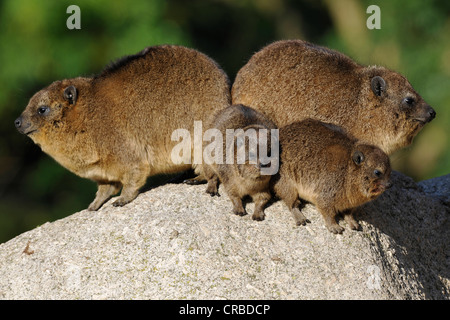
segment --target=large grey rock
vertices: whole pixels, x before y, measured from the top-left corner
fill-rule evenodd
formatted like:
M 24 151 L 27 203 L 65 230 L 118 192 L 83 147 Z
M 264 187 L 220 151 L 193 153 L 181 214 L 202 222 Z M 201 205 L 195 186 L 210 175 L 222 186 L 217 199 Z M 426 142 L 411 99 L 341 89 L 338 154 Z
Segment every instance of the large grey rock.
M 306 205 L 305 214 L 312 222 L 305 227 L 295 227 L 293 220 L 283 203 L 276 202 L 266 209 L 266 220 L 262 222 L 251 221 L 250 215 L 242 218 L 231 214 L 231 204 L 226 196 L 212 198 L 204 192 L 205 186 L 170 184 L 159 187 L 142 194 L 133 203 L 121 208 L 114 208 L 109 201 L 99 212 L 82 211 L 60 220 L 45 224 L 0 245 L 0 297 L 10 299 L 316 299 L 448 299 L 450 289 L 449 206 L 450 175 L 422 182 L 417 184 L 407 176 L 393 172 L 394 186 L 377 200 L 362 207 L 360 217 L 363 231 L 346 230 L 342 235 L 331 234 L 325 228 L 321 217 L 312 205 Z M 253 204 L 247 206 L 252 213 Z

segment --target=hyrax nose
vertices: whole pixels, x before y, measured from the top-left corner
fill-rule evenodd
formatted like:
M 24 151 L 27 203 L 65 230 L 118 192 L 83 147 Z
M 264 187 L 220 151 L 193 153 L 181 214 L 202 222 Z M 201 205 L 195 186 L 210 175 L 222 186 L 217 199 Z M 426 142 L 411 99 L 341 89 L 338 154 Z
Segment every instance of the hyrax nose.
M 432 107 L 428 106 L 429 108 L 429 121 L 430 121 L 436 117 L 436 113 L 434 109 Z
M 430 109 L 430 120 L 434 119 L 435 117 L 436 119 L 436 111 L 434 111 L 434 109 L 430 107 L 431 111 Z
M 18 129 L 21 128 L 22 124 L 22 117 L 20 117 L 16 119 L 14 123 L 15 123 L 15 127 Z

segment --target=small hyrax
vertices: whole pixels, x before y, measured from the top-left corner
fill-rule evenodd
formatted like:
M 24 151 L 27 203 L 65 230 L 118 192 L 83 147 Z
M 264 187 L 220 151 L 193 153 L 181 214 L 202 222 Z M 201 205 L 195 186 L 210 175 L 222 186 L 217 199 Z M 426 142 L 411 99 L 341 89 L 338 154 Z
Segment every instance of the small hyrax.
M 436 113 L 412 87 L 406 78 L 398 73 L 379 66 L 362 66 L 341 53 L 300 40 L 287 40 L 273 43 L 254 54 L 246 65 L 238 72 L 232 88 L 232 104 L 241 103 L 260 111 L 273 120 L 279 128 L 293 122 L 311 118 L 338 125 L 360 140 L 379 147 L 385 152 L 389 154 L 410 144 L 415 136 L 425 124 L 433 119 Z
M 208 127 L 219 130 L 222 137 L 222 156 L 207 164 L 203 164 L 203 173 L 208 182 L 206 192 L 213 196 L 218 194 L 219 179 L 223 185 L 226 192 L 233 204 L 233 213 L 242 216 L 246 214 L 242 201 L 243 196 L 250 196 L 255 203 L 255 208 L 252 218 L 258 220 L 264 220 L 264 208 L 271 197 L 269 181 L 271 177 L 278 169 L 278 155 L 273 155 L 271 150 L 272 146 L 278 147 L 278 140 L 272 141 L 272 129 L 276 130 L 276 126 L 262 114 L 250 108 L 240 105 L 233 105 L 219 112 Z M 262 157 L 270 153 L 272 157 L 268 157 L 263 161 Z M 237 160 L 241 152 L 242 161 Z M 271 169 L 264 173 L 262 168 Z
M 292 213 L 297 225 L 303 225 L 308 221 L 299 209 L 302 199 L 315 205 L 324 218 L 326 227 L 333 233 L 341 233 L 345 229 L 337 224 L 336 219 L 338 213 L 342 213 L 345 219 L 352 229 L 359 229 L 359 225 L 353 216 L 353 209 L 365 203 L 374 199 L 391 186 L 389 180 L 391 171 L 389 158 L 380 148 L 362 143 L 344 133 L 343 129 L 331 124 L 326 124 L 313 119 L 308 119 L 300 122 L 296 122 L 281 128 L 279 132 L 280 148 L 280 170 L 271 183 L 275 194 L 284 201 Z
M 211 114 L 230 105 L 229 81 L 227 76 L 213 60 L 198 51 L 180 46 L 162 45 L 147 48 L 137 54 L 124 57 L 107 67 L 99 74 L 93 77 L 81 77 L 54 82 L 34 95 L 23 113 L 15 122 L 17 129 L 28 136 L 47 153 L 63 166 L 79 176 L 93 180 L 99 185 L 95 200 L 89 206 L 88 210 L 96 210 L 122 188 L 121 196 L 114 202 L 113 206 L 122 206 L 134 200 L 149 175 L 182 171 L 190 168 L 191 164 L 175 164 L 171 158 L 171 150 L 177 142 L 170 139 L 175 129 L 188 129 L 192 135 L 195 120 L 206 121 Z

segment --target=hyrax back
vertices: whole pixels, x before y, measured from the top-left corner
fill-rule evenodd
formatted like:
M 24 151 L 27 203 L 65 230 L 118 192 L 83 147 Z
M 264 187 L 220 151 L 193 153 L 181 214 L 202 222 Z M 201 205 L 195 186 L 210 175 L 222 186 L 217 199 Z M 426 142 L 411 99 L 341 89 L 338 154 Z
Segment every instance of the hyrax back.
M 351 134 L 364 142 L 378 146 L 388 154 L 409 144 L 424 125 L 435 117 L 435 112 L 412 87 L 406 78 L 395 72 L 382 67 L 375 66 L 363 67 L 339 52 L 298 40 L 274 42 L 253 55 L 249 61 L 238 73 L 232 88 L 232 102 L 244 104 L 262 112 L 274 121 L 278 127 L 308 118 L 312 118 L 341 126 Z
M 106 201 L 123 187 L 121 195 L 113 204 L 117 206 L 121 206 L 133 200 L 149 175 L 181 171 L 190 168 L 190 164 L 173 164 L 171 157 L 171 151 L 176 142 L 171 140 L 171 133 L 177 129 L 186 129 L 193 133 L 194 120 L 206 121 L 210 114 L 226 107 L 230 104 L 229 83 L 227 76 L 214 61 L 198 51 L 179 46 L 161 46 L 149 47 L 134 55 L 125 57 L 108 67 L 97 76 L 89 78 L 78 78 L 56 81 L 33 96 L 25 110 L 15 123 L 19 131 L 27 135 L 47 153 L 62 165 L 79 176 L 91 179 L 98 183 L 98 193 L 88 209 L 97 210 Z
M 359 225 L 353 217 L 352 209 L 374 199 L 390 186 L 389 179 L 391 170 L 388 156 L 380 148 L 370 145 L 364 144 L 345 134 L 342 129 L 334 125 L 310 119 L 299 122 L 295 122 L 280 129 L 279 135 L 281 152 L 280 157 L 280 168 L 278 176 L 274 177 L 273 186 L 276 195 L 284 201 L 294 216 L 297 225 L 305 224 L 307 220 L 300 211 L 301 199 L 313 203 L 323 216 L 327 228 L 334 233 L 341 233 L 344 229 L 337 224 L 336 217 L 338 213 L 342 213 L 352 229 L 358 229 Z
M 278 148 L 277 133 L 275 125 L 261 113 L 242 105 L 233 105 L 219 112 L 207 127 L 219 130 L 215 136 L 216 142 L 222 144 L 222 155 L 206 161 L 210 164 L 203 164 L 204 175 L 208 181 L 206 192 L 212 195 L 218 195 L 219 179 L 233 204 L 233 212 L 238 215 L 246 215 L 242 202 L 242 197 L 249 195 L 255 203 L 255 209 L 252 218 L 258 220 L 264 220 L 264 207 L 271 197 L 269 186 L 270 176 L 278 171 L 278 158 L 274 149 Z

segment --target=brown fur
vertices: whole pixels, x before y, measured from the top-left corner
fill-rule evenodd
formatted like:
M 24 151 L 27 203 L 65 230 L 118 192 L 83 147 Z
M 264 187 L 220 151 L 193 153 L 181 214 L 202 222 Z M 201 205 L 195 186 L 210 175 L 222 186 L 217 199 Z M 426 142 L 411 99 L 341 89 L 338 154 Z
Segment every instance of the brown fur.
M 312 118 L 341 126 L 354 136 L 363 141 L 377 146 L 389 154 L 410 144 L 415 136 L 425 124 L 435 118 L 435 112 L 412 87 L 406 78 L 395 72 L 382 67 L 375 66 L 363 67 L 341 53 L 300 40 L 290 40 L 288 41 L 279 41 L 269 45 L 253 55 L 249 61 L 238 73 L 232 88 L 232 104 L 242 103 L 264 113 L 279 127 L 308 118 Z M 384 82 L 384 86 L 377 87 L 377 79 Z M 407 102 L 406 98 L 411 98 L 415 101 L 410 106 Z M 372 78 L 376 88 L 381 90 L 372 91 Z
M 223 164 L 203 164 L 204 175 L 208 181 L 206 192 L 212 195 L 218 195 L 218 191 L 219 179 L 223 185 L 229 197 L 233 204 L 233 212 L 238 215 L 245 215 L 246 213 L 242 203 L 242 198 L 247 195 L 251 197 L 255 203 L 255 209 L 252 218 L 255 220 L 264 220 L 264 208 L 271 197 L 269 186 L 271 175 L 262 175 L 260 171 L 261 165 L 259 158 L 256 164 L 251 164 L 248 160 L 243 164 L 237 164 L 237 155 L 238 149 L 236 146 L 236 135 L 233 141 L 235 147 L 233 152 L 234 164 L 227 164 L 225 150 L 227 150 L 226 141 L 226 129 L 241 129 L 245 132 L 249 129 L 255 129 L 259 140 L 258 129 L 268 129 L 267 141 L 261 143 L 267 143 L 267 149 L 270 153 L 271 138 L 270 129 L 276 129 L 276 126 L 262 114 L 250 108 L 240 105 L 233 105 L 219 112 L 208 127 L 217 129 L 222 133 L 223 139 Z M 240 148 L 246 148 L 247 152 L 257 154 L 258 150 L 253 150 L 249 147 L 248 138 L 245 144 Z M 278 158 L 272 160 L 278 162 Z
M 229 84 L 227 76 L 214 61 L 198 51 L 179 46 L 164 45 L 147 48 L 135 55 L 125 57 L 108 67 L 100 74 L 91 78 L 77 78 L 57 81 L 34 95 L 20 118 L 15 121 L 20 132 L 26 134 L 47 153 L 62 165 L 79 176 L 94 180 L 99 184 L 96 198 L 89 206 L 89 210 L 97 210 L 106 201 L 123 187 L 121 195 L 112 205 L 121 206 L 133 200 L 150 175 L 182 171 L 190 168 L 191 164 L 174 164 L 171 160 L 171 150 L 178 142 L 170 140 L 173 130 L 183 128 L 188 129 L 192 136 L 194 120 L 205 120 L 216 110 L 222 109 L 230 105 Z M 38 114 L 41 106 L 48 106 L 48 113 L 42 115 Z
M 309 119 L 301 122 L 295 122 L 280 129 L 280 169 L 279 174 L 273 178 L 273 188 L 277 196 L 284 201 L 294 216 L 297 225 L 303 225 L 308 221 L 300 210 L 301 199 L 313 203 L 323 216 L 327 228 L 334 233 L 341 233 L 344 229 L 337 224 L 336 217 L 338 213 L 342 213 L 352 229 L 358 229 L 359 225 L 353 217 L 352 209 L 374 199 L 390 186 L 389 179 L 391 170 L 388 156 L 378 147 L 364 144 L 346 135 L 340 127 Z M 361 161 L 359 166 L 354 160 L 358 155 Z M 379 171 L 379 176 L 376 176 L 375 170 Z

